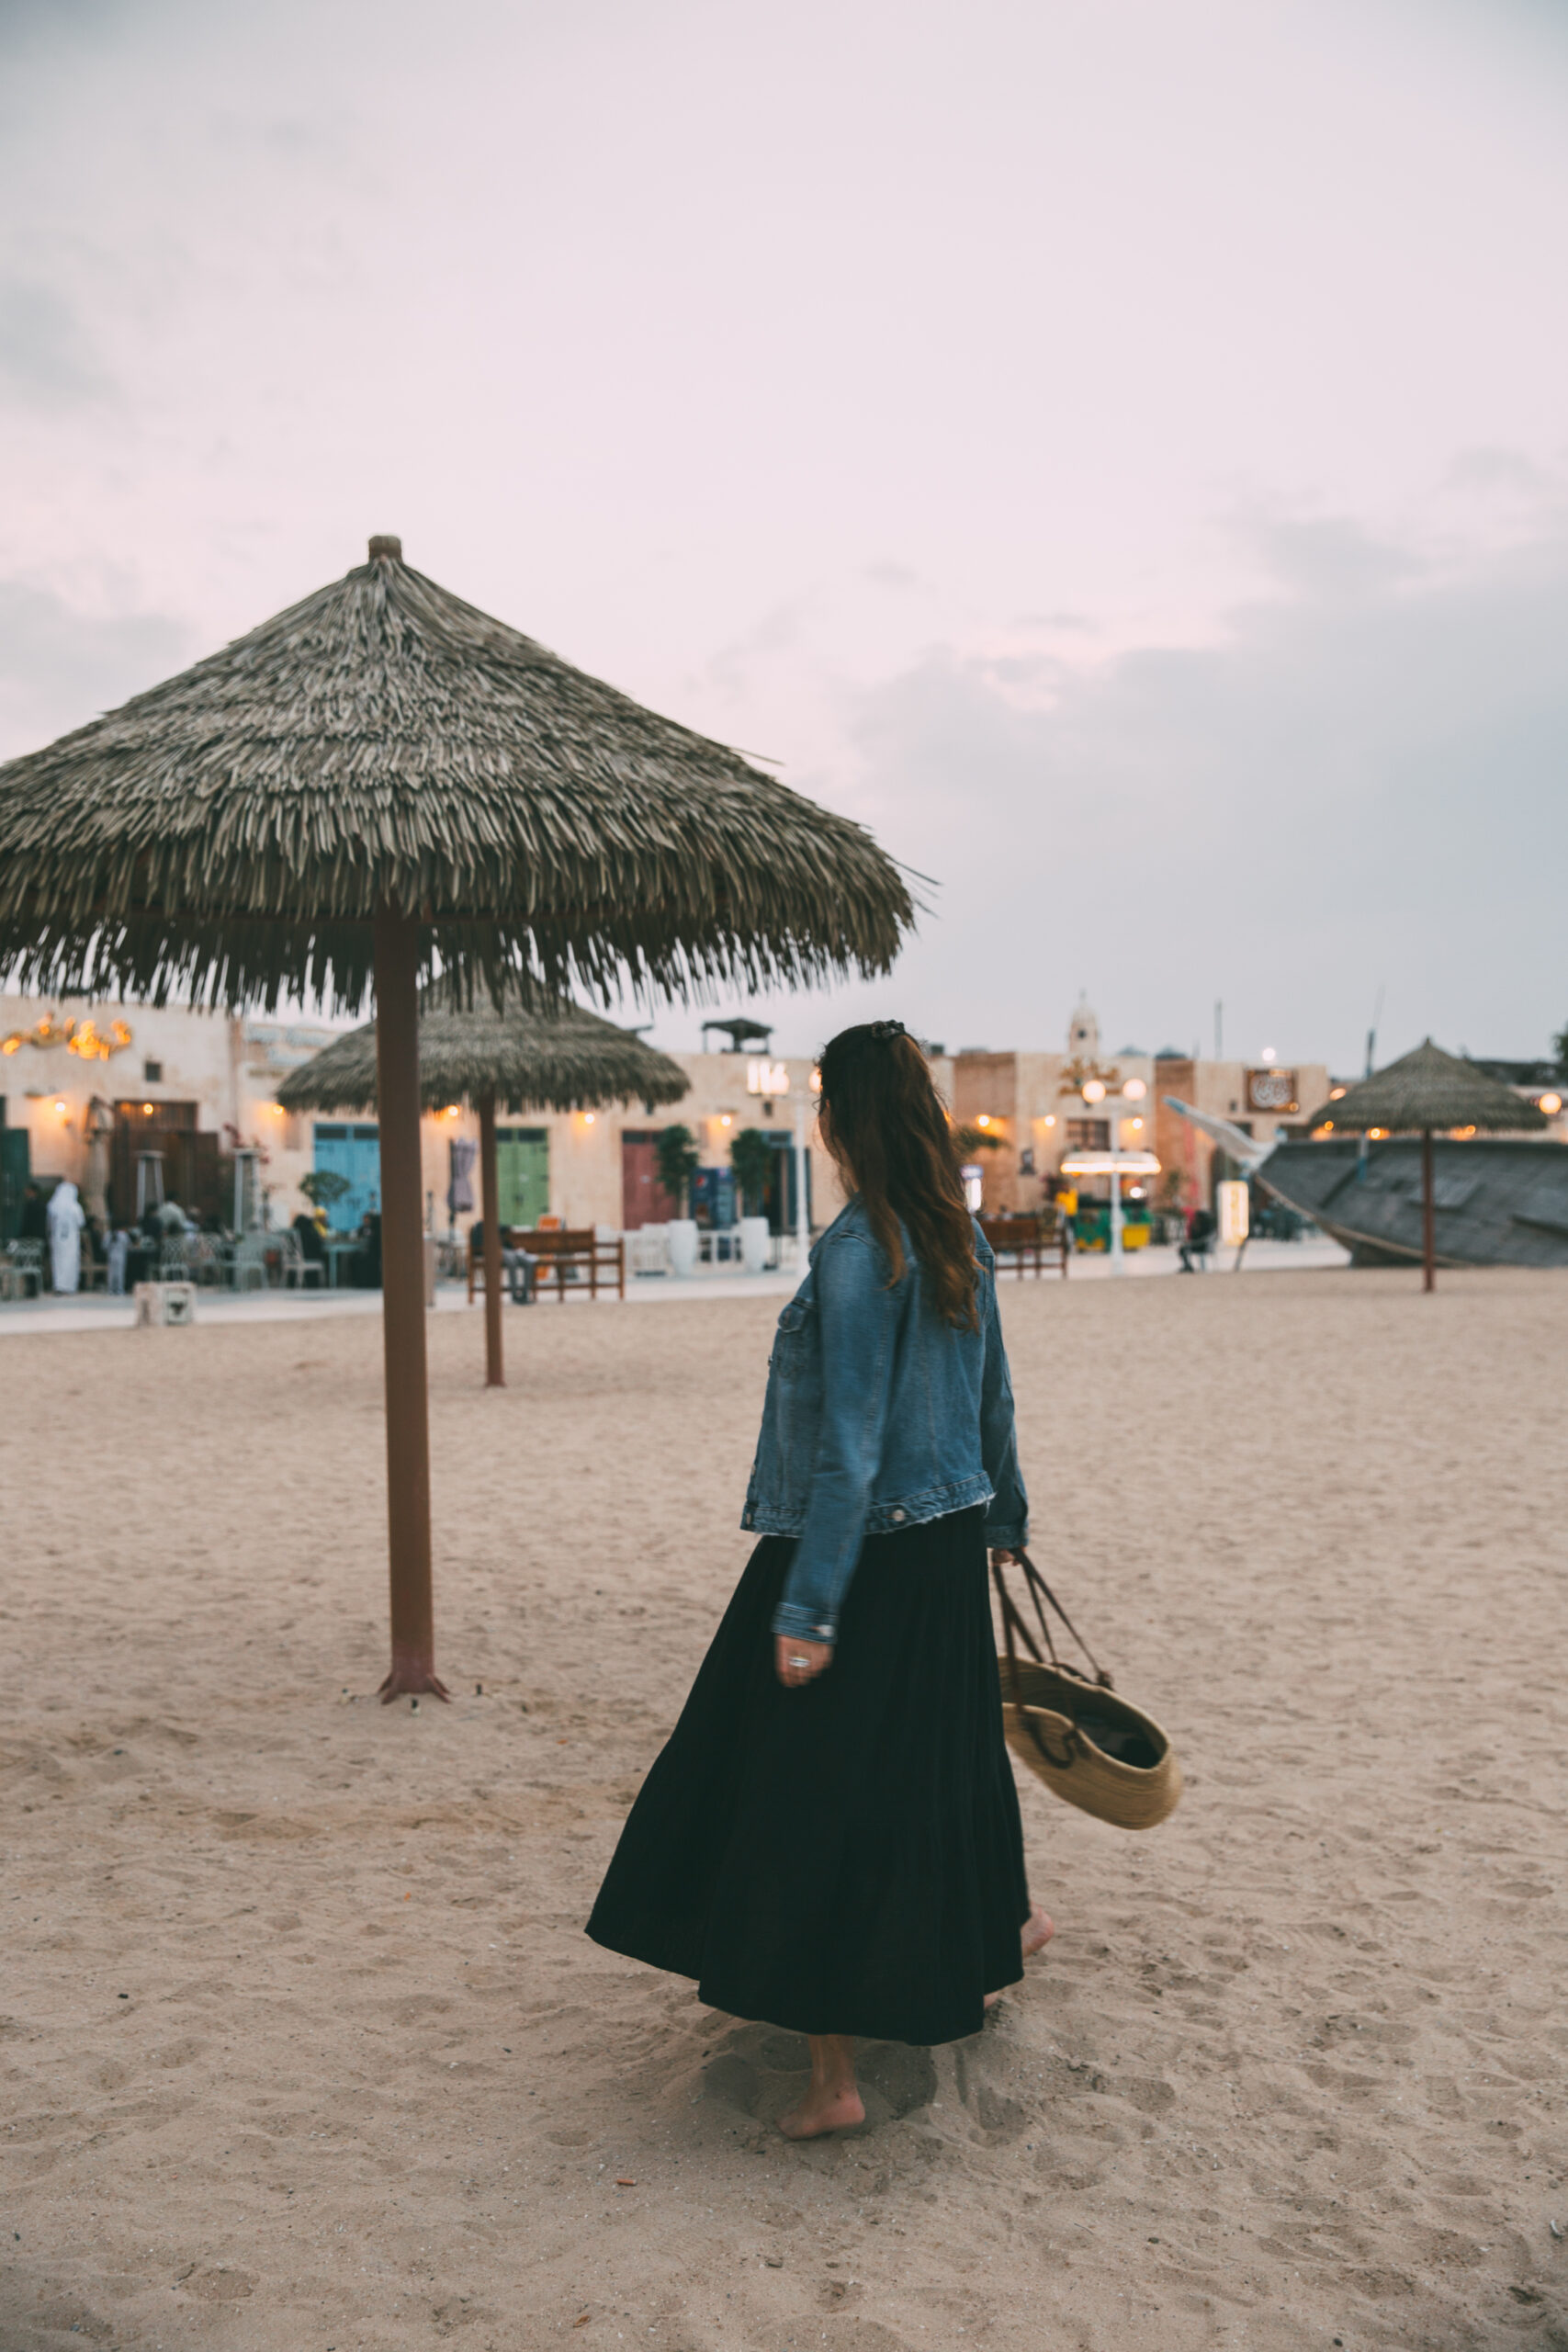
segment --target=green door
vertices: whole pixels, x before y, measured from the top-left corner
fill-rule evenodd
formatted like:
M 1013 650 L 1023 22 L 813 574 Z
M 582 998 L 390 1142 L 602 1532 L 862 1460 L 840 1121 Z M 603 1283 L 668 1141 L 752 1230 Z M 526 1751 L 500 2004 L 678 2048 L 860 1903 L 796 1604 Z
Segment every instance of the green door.
M 548 1135 L 545 1128 L 502 1126 L 497 1128 L 497 1182 L 501 1225 L 531 1227 L 549 1210 Z

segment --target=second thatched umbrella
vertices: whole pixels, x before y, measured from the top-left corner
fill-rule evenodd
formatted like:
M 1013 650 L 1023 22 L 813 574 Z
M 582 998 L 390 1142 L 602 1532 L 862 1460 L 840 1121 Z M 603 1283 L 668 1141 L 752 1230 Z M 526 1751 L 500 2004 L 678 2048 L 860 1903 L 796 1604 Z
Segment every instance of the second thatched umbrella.
M 674 1102 L 687 1092 L 689 1082 L 680 1065 L 627 1031 L 571 1003 L 499 1012 L 486 1005 L 468 1012 L 425 1010 L 418 1024 L 421 1104 L 428 1111 L 465 1100 L 479 1113 L 485 1267 L 487 1386 L 504 1386 L 501 1305 L 502 1266 L 496 1136 L 496 1102 L 564 1112 L 640 1096 L 648 1104 Z M 378 1028 L 373 1022 L 342 1036 L 288 1075 L 277 1090 L 280 1105 L 292 1112 L 378 1107 Z
M 50 993 L 152 995 L 243 1006 L 318 995 L 356 1012 L 373 979 L 377 1010 L 392 1661 L 382 1695 L 435 1690 L 417 1041 L 420 981 L 439 975 L 449 1002 L 521 1001 L 622 984 L 676 997 L 706 981 L 757 987 L 886 971 L 915 911 L 902 874 L 863 828 L 807 800 L 727 748 L 650 712 L 404 565 L 400 540 L 375 537 L 368 562 L 178 676 L 40 751 L 0 766 L 0 970 Z
M 1518 1132 L 1543 1129 L 1549 1124 L 1538 1107 L 1463 1058 L 1447 1054 L 1427 1038 L 1416 1048 L 1326 1102 L 1313 1117 L 1312 1128 L 1372 1135 L 1420 1132 L 1422 1139 L 1424 1289 L 1435 1289 L 1436 1250 L 1433 1134 L 1455 1130 Z

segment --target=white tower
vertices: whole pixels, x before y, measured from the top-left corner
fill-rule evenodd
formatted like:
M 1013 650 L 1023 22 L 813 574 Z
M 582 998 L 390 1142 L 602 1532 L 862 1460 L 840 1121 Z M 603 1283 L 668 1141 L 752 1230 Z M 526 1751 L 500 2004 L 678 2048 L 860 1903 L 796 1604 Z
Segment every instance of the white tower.
M 1072 1013 L 1067 1033 L 1067 1055 L 1069 1059 L 1080 1059 L 1089 1064 L 1099 1064 L 1100 1046 L 1099 1018 L 1088 1003 L 1087 997 L 1080 991 L 1079 1000 Z

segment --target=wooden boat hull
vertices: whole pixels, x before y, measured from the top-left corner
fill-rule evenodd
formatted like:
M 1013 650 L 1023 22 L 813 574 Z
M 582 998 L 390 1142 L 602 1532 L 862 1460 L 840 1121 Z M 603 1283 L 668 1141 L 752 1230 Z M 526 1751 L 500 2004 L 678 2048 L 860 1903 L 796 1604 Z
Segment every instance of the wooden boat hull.
M 1434 1138 L 1437 1259 L 1446 1265 L 1568 1266 L 1568 1146 L 1551 1141 L 1458 1140 Z M 1422 1182 L 1420 1138 L 1401 1136 L 1368 1144 L 1363 1160 L 1359 1140 L 1350 1137 L 1280 1144 L 1256 1170 L 1258 1182 L 1351 1250 L 1356 1264 L 1418 1263 L 1422 1256 Z

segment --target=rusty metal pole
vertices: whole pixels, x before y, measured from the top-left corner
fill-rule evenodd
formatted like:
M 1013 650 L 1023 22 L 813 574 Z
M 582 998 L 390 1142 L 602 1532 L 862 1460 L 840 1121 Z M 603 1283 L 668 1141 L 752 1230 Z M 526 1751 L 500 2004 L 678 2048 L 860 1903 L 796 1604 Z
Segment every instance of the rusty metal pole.
M 1429 1292 L 1435 1289 L 1435 1223 L 1433 1134 L 1429 1126 L 1422 1130 L 1424 1273 L 1424 1290 Z
M 479 1098 L 485 1283 L 486 1386 L 502 1388 L 505 1385 L 502 1359 L 502 1247 L 499 1211 L 495 1093 L 489 1090 Z
M 419 921 L 383 905 L 375 918 L 374 948 L 379 1126 L 386 1436 L 387 1440 L 391 1666 L 379 1691 L 384 1702 L 402 1694 L 447 1696 L 434 1671 L 418 1020 Z

